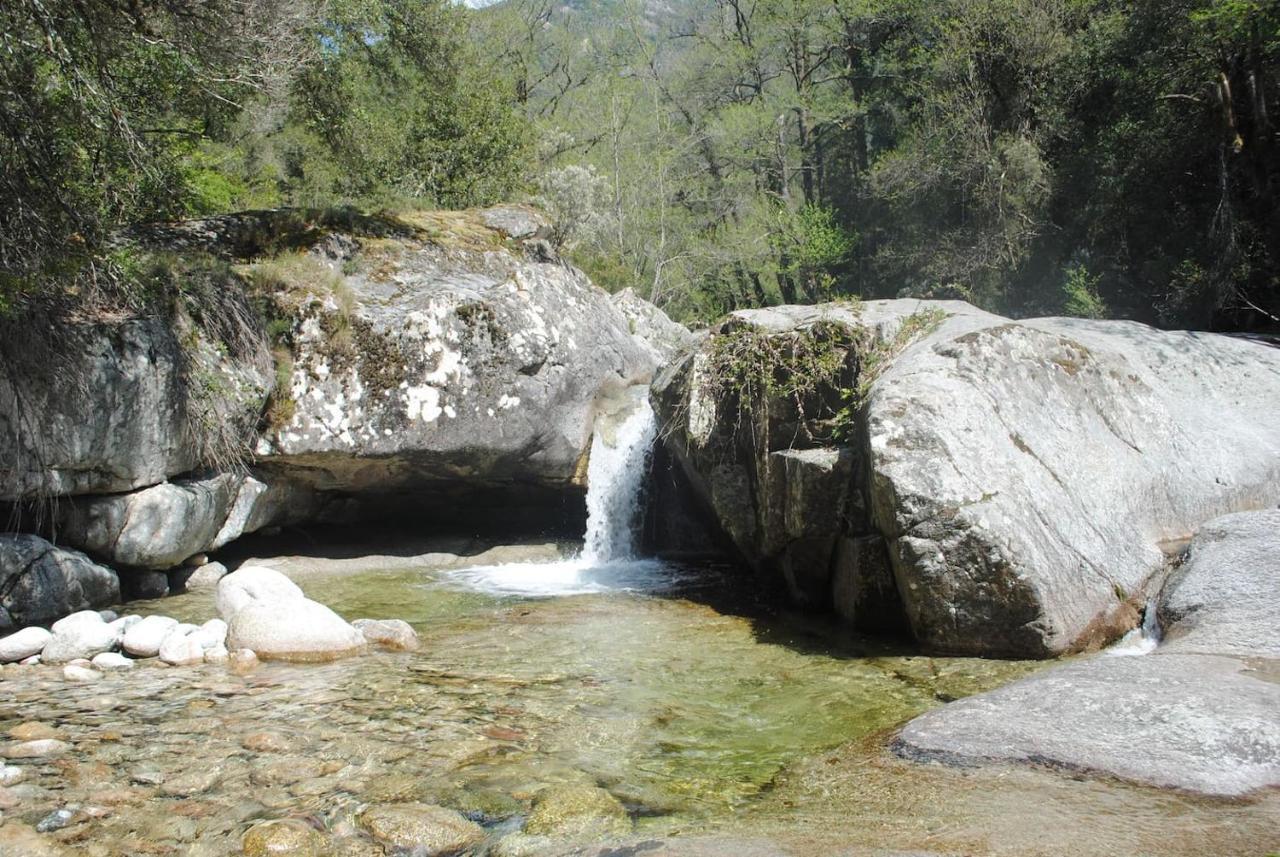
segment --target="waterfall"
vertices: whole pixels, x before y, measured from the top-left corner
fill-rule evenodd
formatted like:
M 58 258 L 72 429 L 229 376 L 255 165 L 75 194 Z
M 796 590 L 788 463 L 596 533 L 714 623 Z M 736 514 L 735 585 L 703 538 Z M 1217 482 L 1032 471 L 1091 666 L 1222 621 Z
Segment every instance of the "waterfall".
M 1158 611 L 1157 598 L 1153 597 L 1148 602 L 1145 608 L 1141 626 L 1131 631 L 1113 646 L 1106 650 L 1106 654 L 1113 656 L 1136 656 L 1148 654 L 1157 648 L 1161 640 L 1162 634 L 1157 615 Z
M 611 432 L 597 430 L 593 437 L 588 469 L 587 525 L 581 558 L 588 563 L 599 564 L 633 559 L 635 550 L 635 537 L 640 521 L 644 482 L 648 468 L 648 460 L 656 435 L 656 419 L 647 398 L 642 398 L 634 410 Z
M 644 488 L 650 454 L 657 435 L 656 418 L 642 388 L 632 392 L 633 404 L 627 409 L 597 418 L 588 463 L 587 524 L 583 547 L 576 557 L 560 561 L 471 567 L 448 573 L 455 582 L 490 594 L 546 597 L 622 591 L 655 591 L 667 589 L 683 578 L 681 570 L 655 559 L 636 559 L 636 536 L 641 522 Z

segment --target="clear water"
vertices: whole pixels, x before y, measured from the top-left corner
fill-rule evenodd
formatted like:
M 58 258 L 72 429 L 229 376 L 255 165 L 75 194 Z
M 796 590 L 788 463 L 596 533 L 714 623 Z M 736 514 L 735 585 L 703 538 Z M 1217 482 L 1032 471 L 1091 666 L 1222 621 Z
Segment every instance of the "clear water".
M 858 638 L 815 619 L 708 602 L 751 586 L 744 577 L 678 573 L 646 578 L 646 586 L 559 597 L 506 595 L 469 588 L 447 572 L 366 569 L 352 574 L 299 576 L 306 593 L 351 618 L 396 616 L 413 622 L 423 641 L 417 653 L 377 653 L 328 665 L 266 664 L 248 677 L 219 667 L 167 668 L 152 664 L 87 685 L 68 683 L 53 669 L 11 667 L 0 672 L 0 730 L 28 720 L 48 724 L 74 747 L 63 759 L 21 763 L 27 779 L 5 791 L 0 854 L 30 853 L 5 844 L 61 808 L 72 810 L 73 824 L 38 836 L 51 847 L 88 855 L 235 854 L 241 833 L 257 820 L 297 815 L 323 830 L 339 854 L 378 854 L 353 821 L 370 804 L 422 799 L 466 811 L 490 824 L 494 842 L 519 825 L 539 789 L 565 782 L 604 786 L 629 807 L 635 839 L 696 836 L 763 838 L 796 855 L 884 853 L 878 849 L 929 850 L 944 854 L 1263 854 L 1275 846 L 1280 804 L 1272 795 L 1253 802 L 1217 803 L 1036 770 L 956 770 L 902 762 L 884 748 L 893 726 L 945 700 L 984 690 L 1038 669 L 1039 664 L 924 657 Z M 211 596 L 190 594 L 130 607 L 194 620 L 213 615 Z M 249 737 L 274 733 L 278 747 L 264 750 Z M 187 794 L 192 773 L 209 774 L 203 789 Z M 566 853 L 575 843 L 551 842 L 546 853 Z

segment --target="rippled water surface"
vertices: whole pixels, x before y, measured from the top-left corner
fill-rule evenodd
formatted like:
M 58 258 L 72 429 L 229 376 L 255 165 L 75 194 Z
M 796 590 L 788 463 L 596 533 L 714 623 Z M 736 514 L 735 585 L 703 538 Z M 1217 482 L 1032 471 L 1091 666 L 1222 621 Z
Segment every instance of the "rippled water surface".
M 168 668 L 153 663 L 85 685 L 67 682 L 52 668 L 10 668 L 1 673 L 0 728 L 37 720 L 73 746 L 62 758 L 21 764 L 26 778 L 3 792 L 0 854 L 28 853 L 11 844 L 43 822 L 40 847 L 101 855 L 238 853 L 241 832 L 258 819 L 297 815 L 324 831 L 340 854 L 381 854 L 354 826 L 354 815 L 368 804 L 420 799 L 458 809 L 489 826 L 492 844 L 516 829 L 538 790 L 563 782 L 603 786 L 627 806 L 639 839 L 689 835 L 758 837 L 794 854 L 877 853 L 876 849 L 930 848 L 942 853 L 1192 853 L 1212 842 L 1220 853 L 1264 853 L 1278 809 L 1273 796 L 1247 803 L 1219 804 L 1037 771 L 956 771 L 901 762 L 884 749 L 891 728 L 926 708 L 1012 680 L 1034 667 L 1020 663 L 921 657 L 844 636 L 809 620 L 744 616 L 705 605 L 711 587 L 739 586 L 656 567 L 613 571 L 555 598 L 511 568 L 463 572 L 399 570 L 299 577 L 308 595 L 352 618 L 405 618 L 422 635 L 419 653 L 377 653 L 328 665 L 267 664 L 245 677 L 220 667 Z M 211 596 L 190 594 L 129 607 L 198 621 L 213 616 Z M 71 817 L 48 821 L 61 808 Z

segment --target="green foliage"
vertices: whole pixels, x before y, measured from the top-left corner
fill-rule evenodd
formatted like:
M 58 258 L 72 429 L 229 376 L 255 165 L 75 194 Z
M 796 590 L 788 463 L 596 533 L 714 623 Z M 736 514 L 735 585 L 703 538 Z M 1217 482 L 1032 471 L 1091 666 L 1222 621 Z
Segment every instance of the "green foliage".
M 957 297 L 1013 315 L 1072 310 L 1194 326 L 1280 325 L 1280 212 L 1274 178 L 1280 171 L 1273 107 L 1280 95 L 1280 7 L 1260 0 L 1148 0 L 1123 5 L 1090 0 L 781 0 L 769 3 L 674 3 L 665 17 L 626 3 L 568 7 L 528 0 L 510 0 L 489 12 L 481 34 L 492 53 L 507 57 L 508 86 L 539 129 L 543 171 L 592 166 L 609 187 L 600 225 L 575 251 L 618 287 L 630 285 L 680 317 L 709 319 L 740 307 L 821 300 L 837 295 Z M 1088 288 L 1064 295 L 1062 274 L 1084 257 L 1090 260 Z
M 319 179 L 336 178 L 336 185 L 323 189 L 333 198 L 424 201 L 454 207 L 494 201 L 509 194 L 518 182 L 527 140 L 522 119 L 497 94 L 467 42 L 465 13 L 446 0 L 330 0 L 326 16 L 313 27 L 313 36 L 325 47 L 301 74 L 295 87 L 294 116 L 310 136 L 303 145 L 319 145 L 299 160 L 304 175 L 311 161 L 329 159 Z
M 709 393 L 717 399 L 728 398 L 746 414 L 767 407 L 770 400 L 785 399 L 803 413 L 805 402 L 825 388 L 835 387 L 846 368 L 846 360 L 855 335 L 845 324 L 821 323 L 812 327 L 784 334 L 773 334 L 748 325 L 735 327 L 715 337 L 712 341 L 705 372 L 710 381 Z
M 1081 318 L 1098 319 L 1106 317 L 1108 313 L 1106 305 L 1098 293 L 1099 276 L 1091 275 L 1085 265 L 1073 265 L 1066 270 L 1063 286 L 1063 302 L 1062 311 L 1067 315 Z

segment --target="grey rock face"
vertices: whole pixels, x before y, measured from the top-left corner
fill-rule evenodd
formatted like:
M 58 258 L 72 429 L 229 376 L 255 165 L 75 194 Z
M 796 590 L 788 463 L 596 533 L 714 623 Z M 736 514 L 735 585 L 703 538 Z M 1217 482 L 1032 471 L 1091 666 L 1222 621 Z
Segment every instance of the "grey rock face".
M 227 360 L 214 345 L 196 334 L 180 345 L 178 332 L 155 320 L 132 320 L 106 327 L 69 330 L 68 341 L 80 342 L 54 380 L 10 376 L 11 367 L 0 365 L 0 500 L 126 491 L 163 482 L 167 477 L 189 471 L 198 465 L 202 451 L 192 444 L 191 419 L 210 419 L 253 426 L 270 386 L 271 368 L 265 349 L 242 360 Z M 186 391 L 196 377 L 215 378 L 222 393 L 200 417 L 190 413 Z
M 1160 786 L 1222 796 L 1235 796 L 1280 784 L 1280 684 L 1257 677 L 1241 661 L 1223 657 L 1155 653 L 1144 657 L 1101 657 L 1056 668 L 989 693 L 958 701 L 914 719 L 903 729 L 895 748 L 909 758 L 967 764 L 997 761 L 1041 763 Z
M 544 216 L 534 209 L 518 205 L 494 206 L 479 213 L 485 226 L 515 240 L 545 239 L 551 235 L 552 227 Z
M 663 311 L 637 294 L 633 288 L 627 288 L 612 295 L 611 301 L 626 319 L 629 331 L 642 342 L 658 365 L 662 365 L 696 342 L 698 337 L 683 325 L 670 319 Z
M 96 564 L 81 553 L 56 547 L 43 539 L 30 535 L 0 536 L 0 606 L 0 630 L 50 621 L 79 610 L 105 607 L 120 600 L 119 579 L 113 570 Z
M 1280 502 L 1280 422 L 1274 418 L 1274 402 L 1280 400 L 1280 351 L 1246 340 L 1209 334 L 1163 332 L 1132 323 L 1049 319 L 1012 322 L 959 302 L 874 301 L 855 309 L 846 306 L 784 307 L 735 313 L 704 343 L 665 370 L 654 387 L 655 408 L 668 427 L 667 444 L 729 536 L 753 565 L 781 571 L 801 599 L 811 599 L 833 567 L 838 539 L 883 536 L 913 634 L 930 649 L 965 654 L 1044 657 L 1101 644 L 1129 627 L 1153 575 L 1165 565 L 1165 545 L 1186 539 L 1201 523 L 1225 513 Z M 798 496 L 792 473 L 775 465 L 779 443 L 805 451 L 840 448 L 824 437 L 814 401 L 801 416 L 779 395 L 748 421 L 754 436 L 772 438 L 764 450 L 728 440 L 744 417 L 708 374 L 718 339 L 743 326 L 774 336 L 846 337 L 848 371 L 816 393 L 850 403 L 845 391 L 862 387 L 865 402 L 843 434 L 852 457 L 838 524 L 790 543 L 793 558 L 776 552 L 778 507 Z M 834 483 L 795 518 L 828 520 L 838 495 Z
M 178 480 L 123 494 L 73 498 L 57 506 L 57 530 L 62 541 L 113 564 L 136 569 L 169 569 L 181 565 L 188 557 L 221 547 L 245 534 L 269 525 L 293 521 L 318 511 L 321 503 L 310 492 L 287 483 L 272 487 L 255 478 L 236 474 L 224 474 L 205 479 Z M 169 585 L 153 575 L 134 573 L 124 581 L 129 597 L 159 597 L 166 593 Z
M 1161 592 L 1158 615 L 1165 635 L 1160 650 L 1193 653 L 1214 653 L 1250 657 L 1280 658 L 1280 509 L 1233 514 L 1213 520 L 1198 531 L 1191 544 L 1189 559 L 1169 578 Z
M 243 478 L 231 475 L 223 475 L 208 479 L 166 483 L 132 493 L 78 499 L 59 505 L 58 531 L 65 542 L 114 564 L 139 568 L 166 569 L 179 565 L 189 556 L 211 548 L 226 523 Z
M 291 419 L 271 431 L 258 448 L 266 471 L 317 489 L 372 495 L 412 490 L 439 497 L 490 488 L 496 493 L 542 488 L 562 491 L 579 482 L 598 400 L 632 384 L 649 381 L 657 361 L 607 296 L 580 272 L 560 262 L 531 260 L 499 230 L 478 222 L 439 245 L 415 241 L 388 242 L 374 253 L 357 255 L 337 291 L 351 296 L 342 307 L 318 283 L 314 299 L 301 301 L 293 338 L 293 372 L 287 393 L 293 405 Z M 335 339 L 335 326 L 350 332 Z

